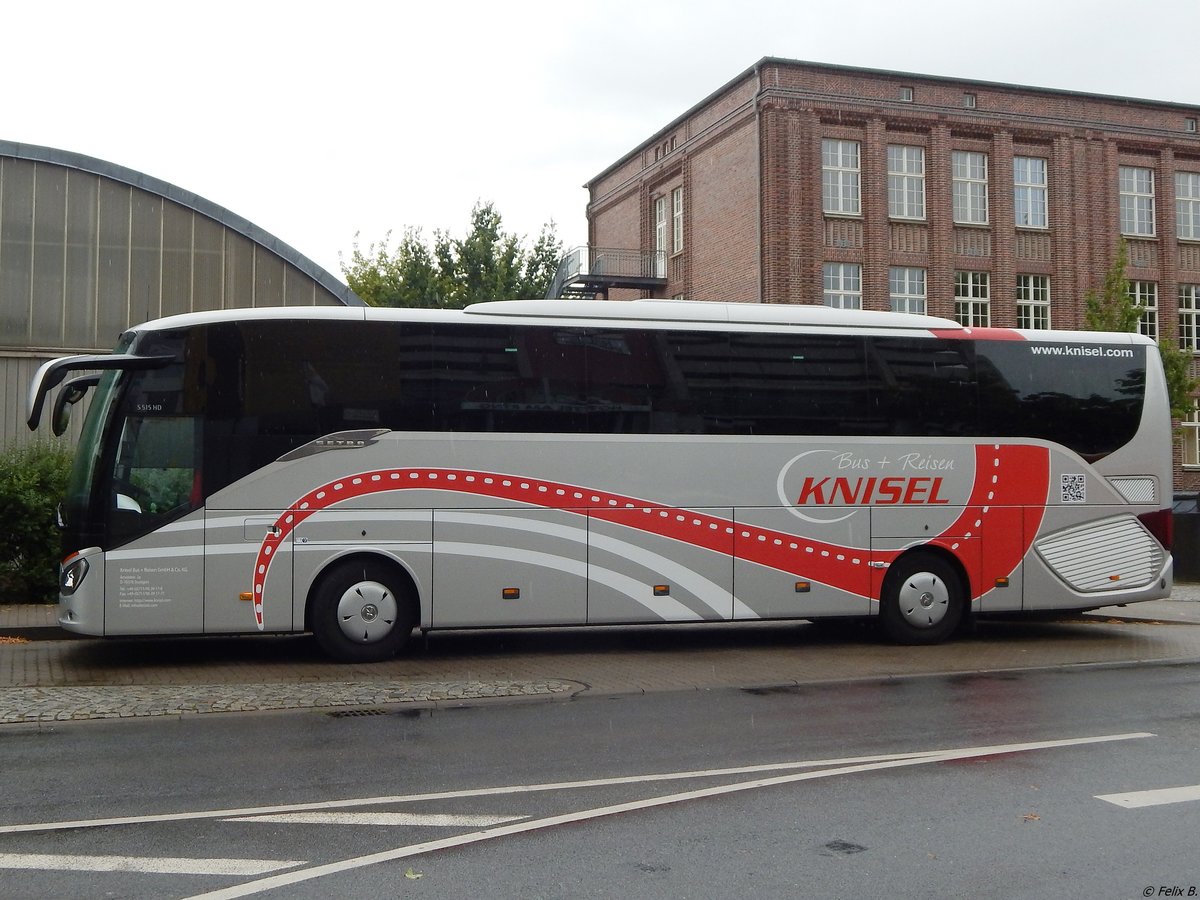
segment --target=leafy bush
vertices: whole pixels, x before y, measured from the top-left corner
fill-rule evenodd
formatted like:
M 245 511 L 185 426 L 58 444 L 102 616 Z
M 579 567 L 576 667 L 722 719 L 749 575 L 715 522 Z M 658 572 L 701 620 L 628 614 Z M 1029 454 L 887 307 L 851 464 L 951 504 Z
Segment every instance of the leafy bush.
M 72 455 L 69 449 L 59 444 L 48 442 L 19 447 L 11 447 L 0 454 L 0 602 L 50 602 L 57 596 L 57 568 L 60 558 L 60 536 L 54 525 L 54 509 L 65 493 Z

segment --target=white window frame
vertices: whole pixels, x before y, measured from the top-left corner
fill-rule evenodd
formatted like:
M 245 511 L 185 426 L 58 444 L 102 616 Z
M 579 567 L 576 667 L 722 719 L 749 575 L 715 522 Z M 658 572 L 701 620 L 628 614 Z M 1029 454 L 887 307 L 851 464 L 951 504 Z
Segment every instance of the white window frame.
M 988 157 L 986 153 L 970 151 L 952 151 L 952 196 L 953 220 L 956 224 L 989 225 L 988 199 Z
M 861 265 L 854 263 L 825 263 L 823 267 L 823 302 L 826 306 L 842 309 L 862 309 L 862 292 Z
M 890 218 L 917 220 L 925 220 L 925 152 L 922 146 L 888 145 L 887 150 L 888 180 L 888 213 Z
M 1138 332 L 1156 341 L 1158 340 L 1158 283 L 1151 281 L 1131 281 L 1129 285 L 1129 295 L 1141 311 L 1138 326 Z
M 1021 228 L 1048 229 L 1047 189 L 1047 160 L 1037 157 L 1026 157 L 1016 156 L 1014 160 L 1014 214 L 1016 227 Z
M 654 248 L 656 252 L 655 265 L 656 277 L 665 277 L 665 262 L 667 242 L 666 207 L 666 196 L 655 197 L 654 206 L 655 215 Z
M 680 253 L 684 248 L 683 212 L 683 187 L 677 187 L 672 192 L 672 247 L 673 253 Z
M 1178 331 L 1180 348 L 1200 355 L 1200 284 L 1180 284 L 1178 291 Z
M 835 215 L 861 216 L 861 144 L 857 141 L 833 139 L 822 139 L 822 189 L 824 213 Z
M 968 327 L 990 327 L 990 272 L 955 271 L 955 318 L 961 324 Z
M 1050 300 L 1050 276 L 1040 275 L 1017 274 L 1016 279 L 1016 288 L 1018 328 L 1032 330 L 1045 330 L 1050 328 L 1051 305 Z
M 1177 172 L 1175 177 L 1176 185 L 1177 237 L 1182 240 L 1200 240 L 1200 173 L 1184 172 Z
M 927 310 L 927 274 L 925 269 L 914 267 L 889 267 L 889 290 L 891 311 L 904 313 L 925 314 Z
M 1180 423 L 1181 435 L 1182 465 L 1186 468 L 1200 468 L 1200 401 L 1194 398 L 1192 402 L 1192 409 Z
M 1120 227 L 1121 234 L 1136 237 L 1152 237 L 1156 236 L 1155 215 L 1155 184 L 1153 169 L 1147 167 L 1119 166 L 1119 193 Z

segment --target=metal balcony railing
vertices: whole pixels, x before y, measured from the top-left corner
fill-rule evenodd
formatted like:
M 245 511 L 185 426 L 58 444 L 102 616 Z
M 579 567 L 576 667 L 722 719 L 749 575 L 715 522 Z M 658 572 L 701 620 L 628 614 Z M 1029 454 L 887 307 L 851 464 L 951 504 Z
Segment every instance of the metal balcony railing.
M 546 295 L 546 299 L 602 294 L 606 296 L 609 289 L 616 287 L 651 290 L 667 285 L 666 252 L 580 246 L 570 250 L 561 260 Z

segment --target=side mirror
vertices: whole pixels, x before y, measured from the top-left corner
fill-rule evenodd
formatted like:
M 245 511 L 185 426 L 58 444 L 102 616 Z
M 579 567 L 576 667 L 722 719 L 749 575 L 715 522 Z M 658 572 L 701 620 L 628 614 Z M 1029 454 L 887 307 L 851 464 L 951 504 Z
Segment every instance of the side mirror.
M 73 378 L 65 383 L 55 401 L 52 413 L 51 425 L 54 436 L 62 436 L 67 428 L 70 420 L 71 408 L 85 396 L 88 390 L 99 382 L 101 374 L 88 374 Z

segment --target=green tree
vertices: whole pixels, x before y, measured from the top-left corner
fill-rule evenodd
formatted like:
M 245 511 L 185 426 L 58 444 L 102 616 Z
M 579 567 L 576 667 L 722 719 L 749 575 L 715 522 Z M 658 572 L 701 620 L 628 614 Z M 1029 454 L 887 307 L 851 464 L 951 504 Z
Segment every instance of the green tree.
M 1128 261 L 1128 246 L 1123 236 L 1119 241 L 1113 262 L 1106 274 L 1100 291 L 1093 289 L 1085 293 L 1085 313 L 1084 326 L 1086 330 L 1121 332 L 1136 332 L 1144 309 L 1133 294 L 1126 273 Z M 1158 345 L 1165 372 L 1172 417 L 1181 420 L 1192 410 L 1192 395 L 1200 384 L 1191 374 L 1192 354 L 1165 339 L 1159 341 Z
M 1137 332 L 1143 308 L 1132 294 L 1126 272 L 1128 261 L 1128 244 L 1122 236 L 1119 240 L 1114 261 L 1106 273 L 1101 290 L 1091 289 L 1085 295 L 1085 313 L 1084 326 L 1086 330 L 1112 332 Z
M 519 237 L 504 231 L 501 216 L 491 202 L 476 204 L 472 211 L 470 226 L 464 238 L 455 238 L 443 231 L 435 231 L 432 246 L 427 244 L 420 229 L 408 228 L 394 252 L 390 247 L 390 232 L 380 244 L 372 243 L 365 252 L 355 243 L 349 264 L 343 262 L 342 270 L 349 286 L 368 303 L 375 306 L 460 308 L 469 304 L 492 300 L 538 298 L 544 296 L 563 250 L 552 222 L 545 225 L 533 246 L 525 250 Z
M 1172 418 L 1180 420 L 1186 418 L 1193 408 L 1193 394 L 1200 386 L 1200 382 L 1191 375 L 1193 355 L 1190 351 L 1184 350 L 1167 340 L 1159 340 L 1159 348 L 1163 363 L 1168 390 Z
M 343 274 L 351 288 L 370 305 L 385 307 L 444 307 L 451 288 L 443 275 L 441 265 L 424 242 L 420 229 L 408 228 L 394 251 L 390 248 L 391 231 L 378 243 L 371 243 L 365 253 L 355 241 L 349 265 L 342 262 Z

